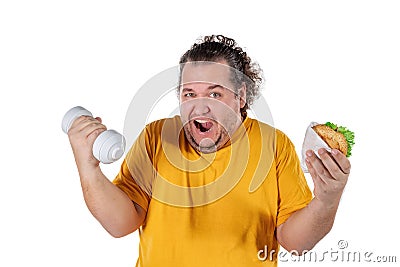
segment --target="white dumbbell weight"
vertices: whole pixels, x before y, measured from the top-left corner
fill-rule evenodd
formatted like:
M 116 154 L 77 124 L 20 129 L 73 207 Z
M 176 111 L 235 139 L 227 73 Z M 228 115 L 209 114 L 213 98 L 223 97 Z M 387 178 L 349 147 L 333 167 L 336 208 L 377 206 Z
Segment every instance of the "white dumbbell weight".
M 93 145 L 92 151 L 95 158 L 101 162 L 106 164 L 114 162 L 121 158 L 124 153 L 125 149 L 126 143 L 124 136 L 114 130 L 106 130 L 99 135 L 96 139 Z M 70 109 L 64 116 L 62 122 L 62 130 L 67 134 L 74 120 L 81 116 L 89 116 L 93 117 L 92 113 L 80 106 L 75 107 Z

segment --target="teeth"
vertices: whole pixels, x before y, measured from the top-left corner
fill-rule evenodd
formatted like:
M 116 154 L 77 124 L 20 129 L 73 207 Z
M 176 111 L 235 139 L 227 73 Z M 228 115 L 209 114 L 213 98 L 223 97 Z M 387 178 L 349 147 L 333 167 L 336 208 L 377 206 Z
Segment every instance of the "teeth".
M 204 120 L 195 120 L 196 122 L 201 123 L 206 123 L 208 121 Z

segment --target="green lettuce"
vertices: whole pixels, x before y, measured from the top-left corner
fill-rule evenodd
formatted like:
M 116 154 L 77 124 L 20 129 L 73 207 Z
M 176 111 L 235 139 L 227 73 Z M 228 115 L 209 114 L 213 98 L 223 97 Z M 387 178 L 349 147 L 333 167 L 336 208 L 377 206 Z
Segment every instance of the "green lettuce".
M 354 139 L 354 132 L 351 131 L 345 127 L 341 126 L 337 126 L 336 124 L 330 122 L 326 122 L 325 125 L 340 133 L 342 133 L 346 139 L 348 146 L 347 154 L 346 157 L 352 156 L 351 155 L 351 153 L 353 145 L 355 144 Z

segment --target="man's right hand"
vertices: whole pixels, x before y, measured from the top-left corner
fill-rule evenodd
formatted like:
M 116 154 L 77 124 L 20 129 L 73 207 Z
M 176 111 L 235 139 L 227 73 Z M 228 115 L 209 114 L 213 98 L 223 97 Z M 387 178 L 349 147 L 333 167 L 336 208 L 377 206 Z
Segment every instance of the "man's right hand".
M 69 130 L 68 134 L 80 177 L 83 194 L 86 204 L 92 214 L 111 235 L 115 237 L 122 237 L 138 229 L 143 223 L 146 215 L 146 211 L 130 199 L 127 194 L 120 189 L 115 185 L 103 174 L 99 165 L 100 161 L 95 158 L 93 154 L 93 145 L 97 137 L 103 132 L 107 130 L 99 117 L 82 116 L 74 120 Z
M 96 139 L 103 131 L 107 130 L 106 126 L 101 123 L 102 122 L 101 118 L 97 117 L 95 118 L 87 116 L 81 116 L 75 120 L 68 131 L 68 135 L 71 145 L 75 159 L 77 165 L 79 170 L 89 168 L 95 168 L 99 166 L 99 162 L 93 155 L 93 145 Z

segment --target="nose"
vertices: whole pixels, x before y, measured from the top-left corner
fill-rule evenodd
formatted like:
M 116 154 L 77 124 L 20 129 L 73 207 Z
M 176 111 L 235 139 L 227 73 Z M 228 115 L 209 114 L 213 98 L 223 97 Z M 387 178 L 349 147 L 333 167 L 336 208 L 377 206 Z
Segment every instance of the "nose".
M 200 98 L 193 100 L 193 113 L 196 115 L 204 115 L 210 112 L 210 100 L 206 98 L 202 97 L 204 98 Z

